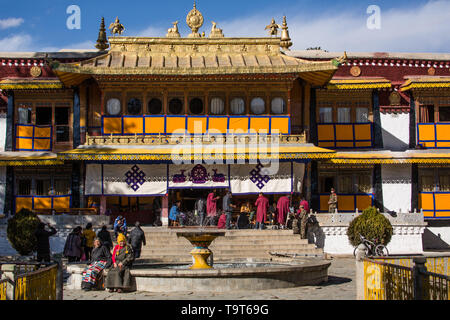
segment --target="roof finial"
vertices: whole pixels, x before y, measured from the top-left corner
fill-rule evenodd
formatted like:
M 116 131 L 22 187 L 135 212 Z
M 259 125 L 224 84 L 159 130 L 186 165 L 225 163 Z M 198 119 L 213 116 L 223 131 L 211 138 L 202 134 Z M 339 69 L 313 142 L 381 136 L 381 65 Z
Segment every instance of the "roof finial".
M 106 30 L 105 26 L 104 17 L 102 17 L 101 22 L 99 33 L 96 45 L 95 46 L 98 50 L 103 51 L 104 51 L 109 48 L 108 39 L 107 40 Z
M 293 43 L 291 42 L 291 38 L 290 38 L 287 24 L 286 20 L 286 16 L 284 16 L 283 19 L 281 35 L 281 42 L 280 46 L 288 51 L 290 46 L 291 47 Z
M 199 28 L 201 28 L 203 24 L 204 20 L 204 19 L 201 13 L 197 10 L 195 0 L 194 3 L 194 7 L 188 14 L 186 20 L 186 22 L 193 32 L 187 36 L 190 38 L 198 38 L 202 36 L 198 33 Z
M 114 23 L 111 23 L 111 24 L 109 28 L 114 36 L 117 34 L 121 35 L 124 32 L 125 28 L 120 22 L 119 18 L 117 16 L 116 19 Z

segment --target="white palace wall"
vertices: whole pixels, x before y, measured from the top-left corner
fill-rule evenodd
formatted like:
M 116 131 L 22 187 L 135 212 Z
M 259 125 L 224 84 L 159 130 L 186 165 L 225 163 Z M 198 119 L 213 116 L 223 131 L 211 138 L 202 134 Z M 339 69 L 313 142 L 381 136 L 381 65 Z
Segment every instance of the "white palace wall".
M 382 129 L 383 145 L 385 149 L 395 151 L 402 151 L 408 149 L 409 145 L 409 125 L 410 117 L 409 113 L 381 113 L 381 123 Z
M 384 212 L 407 212 L 411 211 L 411 197 L 412 193 L 411 186 L 411 164 L 399 165 L 382 165 L 382 186 L 383 194 Z

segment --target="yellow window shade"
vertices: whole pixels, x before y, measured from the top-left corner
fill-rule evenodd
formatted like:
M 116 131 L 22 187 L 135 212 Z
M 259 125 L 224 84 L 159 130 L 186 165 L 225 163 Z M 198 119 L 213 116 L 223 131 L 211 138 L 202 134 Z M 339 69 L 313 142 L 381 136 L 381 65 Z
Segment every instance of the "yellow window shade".
M 29 197 L 16 197 L 16 212 L 18 212 L 22 209 L 32 210 L 32 206 L 33 198 Z
M 216 133 L 220 133 L 224 134 L 227 133 L 228 119 L 227 117 L 209 117 L 209 122 L 208 129 L 209 133 L 213 134 Z
M 450 217 L 450 210 L 448 211 L 444 211 L 436 212 L 436 215 L 434 216 L 439 217 Z
M 427 148 L 435 148 L 435 142 L 421 142 L 422 145 Z
M 436 139 L 439 140 L 445 140 L 450 141 L 450 123 L 449 125 L 445 124 L 437 124 L 436 127 L 436 135 L 437 135 Z
M 103 128 L 104 134 L 122 134 L 122 118 L 120 117 L 113 117 L 115 118 L 105 117 L 107 118 L 103 118 Z
M 32 146 L 33 140 L 32 138 L 17 138 L 16 141 L 16 149 L 19 150 L 32 150 Z
M 334 131 L 334 125 L 330 124 L 319 124 L 318 127 L 318 140 L 321 141 L 329 141 L 329 140 L 333 141 L 335 140 Z M 329 146 L 334 146 L 334 143 L 331 145 Z
M 66 197 L 55 197 L 53 200 L 53 209 L 63 209 L 70 208 L 70 197 L 68 196 Z
M 353 147 L 353 141 L 351 142 L 338 142 L 340 141 L 336 142 L 336 147 L 351 148 Z
M 335 146 L 334 142 L 319 142 L 318 145 L 319 147 L 323 147 L 325 148 L 329 147 L 333 147 Z
M 34 139 L 34 150 L 51 150 L 50 139 Z
M 207 126 L 207 118 L 205 117 L 188 117 L 188 130 L 190 134 L 202 134 L 206 132 Z
M 368 195 L 359 195 L 357 196 L 356 197 L 356 204 L 359 211 L 362 211 L 371 206 L 372 206 L 372 197 Z
M 229 131 L 233 133 L 238 134 L 248 133 L 249 123 L 249 118 L 247 117 L 232 117 L 234 118 L 230 118 L 229 125 Z
M 371 125 L 369 124 L 355 124 L 355 140 L 371 140 Z
M 167 117 L 166 120 L 167 125 L 166 126 L 166 133 L 169 134 L 174 134 L 172 133 L 180 134 L 184 134 L 184 133 L 186 129 L 186 117 Z
M 354 196 L 352 195 L 338 195 L 338 211 L 354 211 L 355 209 L 354 200 Z
M 436 147 L 439 148 L 450 148 L 450 142 L 439 142 L 438 140 Z
M 450 194 L 435 194 L 435 204 L 436 210 L 450 210 Z
M 273 135 L 277 130 L 280 134 L 289 134 L 290 124 L 290 118 L 288 117 L 272 117 L 271 120 L 271 131 Z
M 35 197 L 34 200 L 34 208 L 35 210 L 44 209 L 52 209 L 52 198 L 50 197 Z
M 251 129 L 250 133 L 255 133 L 268 134 L 270 129 L 269 127 L 270 123 L 270 118 L 258 117 L 252 117 L 250 121 L 250 129 Z
M 434 210 L 434 207 L 433 194 L 423 193 L 421 193 L 419 197 L 419 207 L 420 207 L 424 210 Z
M 430 140 L 434 140 L 436 139 L 435 134 L 435 129 L 434 124 L 429 125 L 425 124 L 420 124 L 418 125 L 419 137 L 419 141 Z
M 363 142 L 355 142 L 355 146 L 358 147 L 371 147 L 372 145 L 371 141 L 365 141 Z
M 145 117 L 145 133 L 148 134 L 165 134 L 165 118 L 163 117 Z
M 327 195 L 321 195 L 320 198 L 320 211 L 324 211 L 328 212 L 329 208 L 328 202 L 330 197 Z
M 339 124 L 337 125 L 336 126 L 336 140 L 352 140 L 354 139 L 353 132 L 353 126 L 351 125 L 345 125 Z
M 16 136 L 19 137 L 33 137 L 33 127 L 31 126 L 24 126 L 20 125 L 18 126 L 17 127 L 17 131 Z
M 142 117 L 124 117 L 123 122 L 123 133 L 126 134 L 143 134 L 143 124 L 144 118 Z
M 49 127 L 35 127 L 35 132 L 34 137 L 41 138 L 50 138 L 51 136 L 51 128 Z

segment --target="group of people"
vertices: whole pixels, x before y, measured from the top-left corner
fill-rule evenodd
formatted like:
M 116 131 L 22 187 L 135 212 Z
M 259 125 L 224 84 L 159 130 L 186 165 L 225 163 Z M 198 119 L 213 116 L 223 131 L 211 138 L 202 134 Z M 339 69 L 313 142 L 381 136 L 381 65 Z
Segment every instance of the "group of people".
M 218 201 L 222 198 L 217 195 L 217 191 L 213 190 L 206 198 L 201 197 L 195 202 L 194 209 L 195 213 L 199 218 L 199 226 L 216 226 L 220 229 L 230 229 L 234 228 L 241 229 L 247 229 L 251 228 L 258 229 L 263 229 L 267 222 L 281 229 L 287 228 L 288 219 L 290 214 L 299 221 L 306 221 L 309 210 L 309 203 L 302 197 L 298 208 L 295 209 L 290 195 L 280 197 L 277 202 L 270 203 L 267 197 L 261 192 L 255 202 L 247 201 L 239 205 L 235 203 L 231 192 L 227 189 L 222 199 L 222 209 L 218 210 Z M 181 210 L 181 200 L 176 200 L 171 208 L 169 215 L 169 226 L 179 225 L 183 226 L 185 222 L 185 215 Z M 237 208 L 240 213 L 236 222 L 233 222 L 233 213 Z

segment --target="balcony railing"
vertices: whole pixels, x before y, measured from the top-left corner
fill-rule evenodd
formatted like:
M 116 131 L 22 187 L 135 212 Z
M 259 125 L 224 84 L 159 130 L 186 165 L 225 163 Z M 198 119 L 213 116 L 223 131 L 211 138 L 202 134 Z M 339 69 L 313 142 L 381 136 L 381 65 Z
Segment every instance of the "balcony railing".
M 318 143 L 319 147 L 340 148 L 369 148 L 373 147 L 372 134 L 372 123 L 326 123 L 326 124 L 317 124 L 318 136 Z
M 71 195 L 59 195 L 57 196 L 16 196 L 15 198 L 16 208 L 16 212 L 19 212 L 22 208 L 30 210 L 40 210 L 57 209 L 61 209 L 70 208 L 72 200 L 71 199 Z
M 338 200 L 338 206 L 337 210 L 341 213 L 353 213 L 357 210 L 362 211 L 368 207 L 373 206 L 374 202 L 374 194 L 369 194 L 362 193 L 360 194 L 337 194 Z M 330 198 L 330 194 L 320 194 L 320 212 L 329 212 L 329 207 L 328 202 Z
M 160 135 L 144 136 L 135 134 L 134 136 L 117 136 L 113 135 L 101 136 L 87 136 L 87 145 L 168 145 L 191 144 L 196 144 L 201 143 L 206 145 L 213 144 L 225 144 L 229 143 L 234 144 L 244 144 L 249 145 L 256 144 L 299 144 L 307 142 L 306 133 L 299 135 L 202 135 L 196 136 L 192 135 L 188 136 L 170 135 Z
M 425 148 L 450 149 L 450 123 L 417 123 L 417 143 Z
M 16 127 L 16 151 L 52 151 L 52 142 L 53 130 L 52 126 L 44 126 L 17 124 Z
M 424 214 L 425 219 L 450 219 L 450 192 L 421 192 L 419 195 L 419 206 L 422 210 Z

